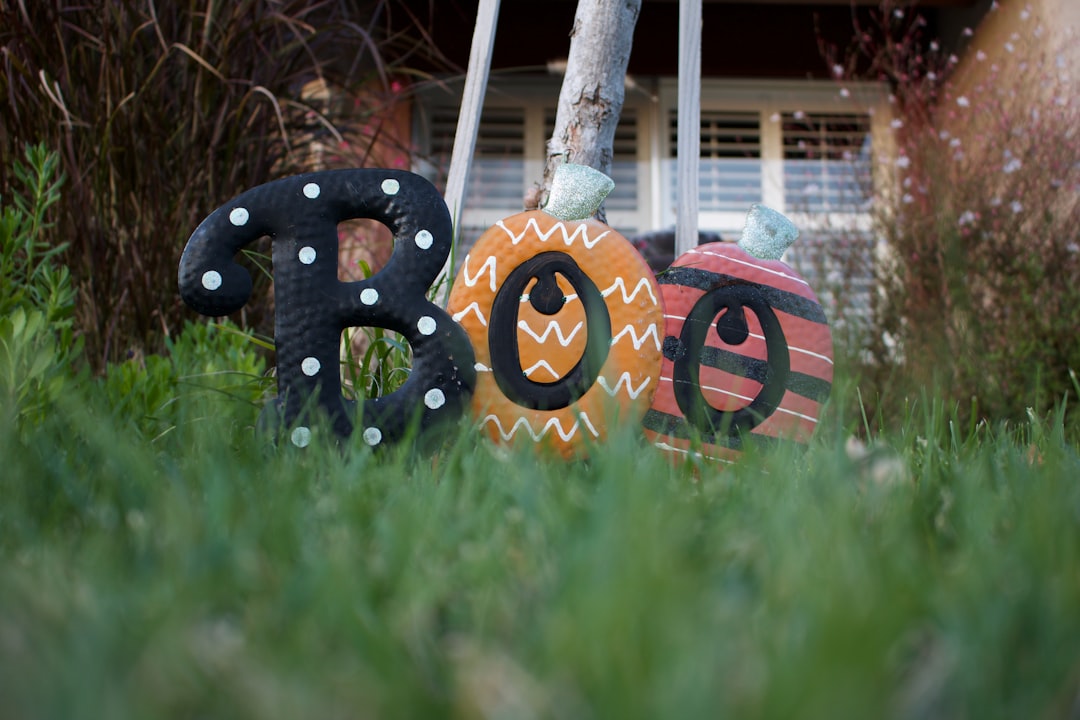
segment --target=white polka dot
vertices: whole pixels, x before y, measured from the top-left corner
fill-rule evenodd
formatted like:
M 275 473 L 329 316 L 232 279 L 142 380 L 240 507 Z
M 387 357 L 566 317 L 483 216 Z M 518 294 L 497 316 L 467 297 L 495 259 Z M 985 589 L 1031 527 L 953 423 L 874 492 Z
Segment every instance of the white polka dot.
M 362 303 L 369 306 L 373 305 L 378 301 L 379 297 L 378 291 L 372 288 L 367 288 L 361 292 L 360 299 Z
M 400 189 L 400 183 L 396 180 L 391 178 L 383 181 L 381 185 L 383 192 L 388 195 L 396 195 Z
M 305 246 L 300 249 L 298 253 L 298 257 L 301 263 L 308 265 L 312 264 L 315 260 L 317 256 L 315 249 L 309 246 Z
M 319 197 L 321 190 L 320 186 L 315 183 L 307 183 L 303 189 L 303 193 L 307 198 L 312 199 Z
M 238 207 L 231 211 L 229 216 L 230 222 L 235 226 L 243 226 L 249 221 L 249 214 L 248 210 L 242 207 Z
M 445 395 L 439 388 L 432 388 L 424 395 L 424 402 L 427 407 L 434 410 L 442 407 L 445 403 Z
M 426 229 L 418 232 L 415 237 L 415 244 L 421 249 L 427 250 L 433 245 L 433 235 Z
M 205 289 L 212 291 L 214 291 L 221 287 L 222 283 L 222 277 L 218 271 L 210 270 L 203 274 L 201 281 Z
M 309 428 L 301 426 L 294 429 L 291 434 L 290 438 L 292 443 L 296 446 L 302 448 L 308 446 L 311 441 L 312 434 Z
M 382 433 L 377 427 L 369 427 L 364 430 L 362 437 L 365 443 L 371 446 L 378 445 L 382 439 Z
M 321 363 L 317 358 L 309 356 L 304 359 L 301 364 L 302 371 L 308 376 L 314 376 L 321 370 Z
M 435 320 L 429 316 L 422 316 L 417 323 L 417 327 L 421 334 L 426 335 L 431 335 L 436 331 L 437 325 Z

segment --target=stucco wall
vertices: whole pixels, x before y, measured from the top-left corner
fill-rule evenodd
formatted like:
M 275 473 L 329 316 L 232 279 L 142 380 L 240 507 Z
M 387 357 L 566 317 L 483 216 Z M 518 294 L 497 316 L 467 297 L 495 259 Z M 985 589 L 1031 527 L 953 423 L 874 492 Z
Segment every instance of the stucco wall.
M 1071 75 L 1074 88 L 1080 68 L 1080 0 L 999 0 L 985 16 L 974 31 L 970 44 L 963 53 L 956 77 L 959 84 L 979 83 L 996 63 L 1006 75 L 1012 69 L 1018 69 L 1025 60 L 1035 61 L 1037 53 L 1046 52 L 1048 62 L 1058 70 Z

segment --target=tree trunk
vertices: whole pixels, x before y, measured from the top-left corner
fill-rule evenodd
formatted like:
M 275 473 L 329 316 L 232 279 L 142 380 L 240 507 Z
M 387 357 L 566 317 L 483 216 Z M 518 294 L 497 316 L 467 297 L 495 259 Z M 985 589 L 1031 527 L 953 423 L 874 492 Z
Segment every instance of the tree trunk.
M 572 32 L 566 72 L 560 93 L 553 136 L 548 142 L 544 177 L 534 202 L 525 201 L 527 206 L 546 202 L 555 168 L 564 162 L 586 165 L 610 174 L 615 130 L 623 107 L 626 71 L 631 49 L 633 32 L 641 7 L 641 0 L 579 0 Z M 596 217 L 604 220 L 602 206 Z

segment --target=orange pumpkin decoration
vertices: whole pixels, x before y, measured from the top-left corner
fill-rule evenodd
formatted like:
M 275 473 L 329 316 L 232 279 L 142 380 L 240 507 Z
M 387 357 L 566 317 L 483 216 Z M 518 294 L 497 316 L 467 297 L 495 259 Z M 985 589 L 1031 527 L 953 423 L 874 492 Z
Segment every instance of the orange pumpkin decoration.
M 747 436 L 763 442 L 787 440 L 805 443 L 811 436 L 831 387 L 833 372 L 832 336 L 824 313 L 808 283 L 779 258 L 799 233 L 788 219 L 773 210 L 754 205 L 739 243 L 710 243 L 696 247 L 680 257 L 658 278 L 666 310 L 660 385 L 642 425 L 657 447 L 679 454 L 691 453 L 728 462 L 737 457 Z
M 554 448 L 567 457 L 580 453 L 585 443 L 603 440 L 609 419 L 638 423 L 648 409 L 659 377 L 664 316 L 656 280 L 644 260 L 623 236 L 591 217 L 613 185 L 607 177 L 588 167 L 564 164 L 556 173 L 550 200 L 544 211 L 528 211 L 502 220 L 483 234 L 464 260 L 449 296 L 448 312 L 466 329 L 476 354 L 478 377 L 471 407 L 485 431 L 499 443 L 525 438 Z

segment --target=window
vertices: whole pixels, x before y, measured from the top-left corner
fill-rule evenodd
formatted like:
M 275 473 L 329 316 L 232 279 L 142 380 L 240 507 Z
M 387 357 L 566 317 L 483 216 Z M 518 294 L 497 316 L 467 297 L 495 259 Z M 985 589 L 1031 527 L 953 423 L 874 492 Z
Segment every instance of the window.
M 484 231 L 500 219 L 522 211 L 524 193 L 541 179 L 546 155 L 546 144 L 553 131 L 559 90 L 558 79 L 519 79 L 510 85 L 506 80 L 491 82 L 479 130 L 466 201 L 459 229 L 458 261 Z M 617 185 L 604 204 L 609 223 L 627 236 L 651 228 L 649 178 L 647 117 L 639 98 L 628 97 L 615 134 L 611 175 Z M 456 126 L 460 96 L 443 93 L 420 98 L 416 126 L 421 154 L 427 161 L 415 168 L 441 187 L 445 184 Z
M 883 90 L 877 85 L 849 86 L 850 95 L 843 99 L 833 83 L 705 80 L 702 87 L 701 146 L 699 173 L 700 228 L 732 241 L 739 237 L 750 205 L 760 201 L 790 216 L 802 233 L 787 259 L 812 281 L 828 305 L 828 289 L 838 271 L 831 254 L 852 243 L 866 253 L 873 190 L 872 157 L 889 150 L 879 145 L 888 135 L 888 108 Z M 523 193 L 542 176 L 547 141 L 554 126 L 559 87 L 557 78 L 500 78 L 490 83 L 459 234 L 458 263 L 475 240 L 499 219 L 521 211 Z M 617 185 L 605 204 L 609 223 L 625 235 L 673 228 L 679 192 L 675 182 L 677 85 L 675 79 L 637 80 L 643 91 L 627 91 L 623 114 L 616 132 L 611 173 Z M 420 98 L 416 136 L 434 163 L 425 169 L 437 184 L 445 181 L 461 95 L 444 92 Z M 866 300 L 855 305 L 869 306 L 869 273 L 866 277 L 844 278 L 842 282 Z
M 871 135 L 870 116 L 865 113 L 808 113 L 797 111 L 784 113 L 782 119 L 785 201 L 789 208 L 805 213 L 848 212 L 866 212 L 872 195 L 871 176 Z

